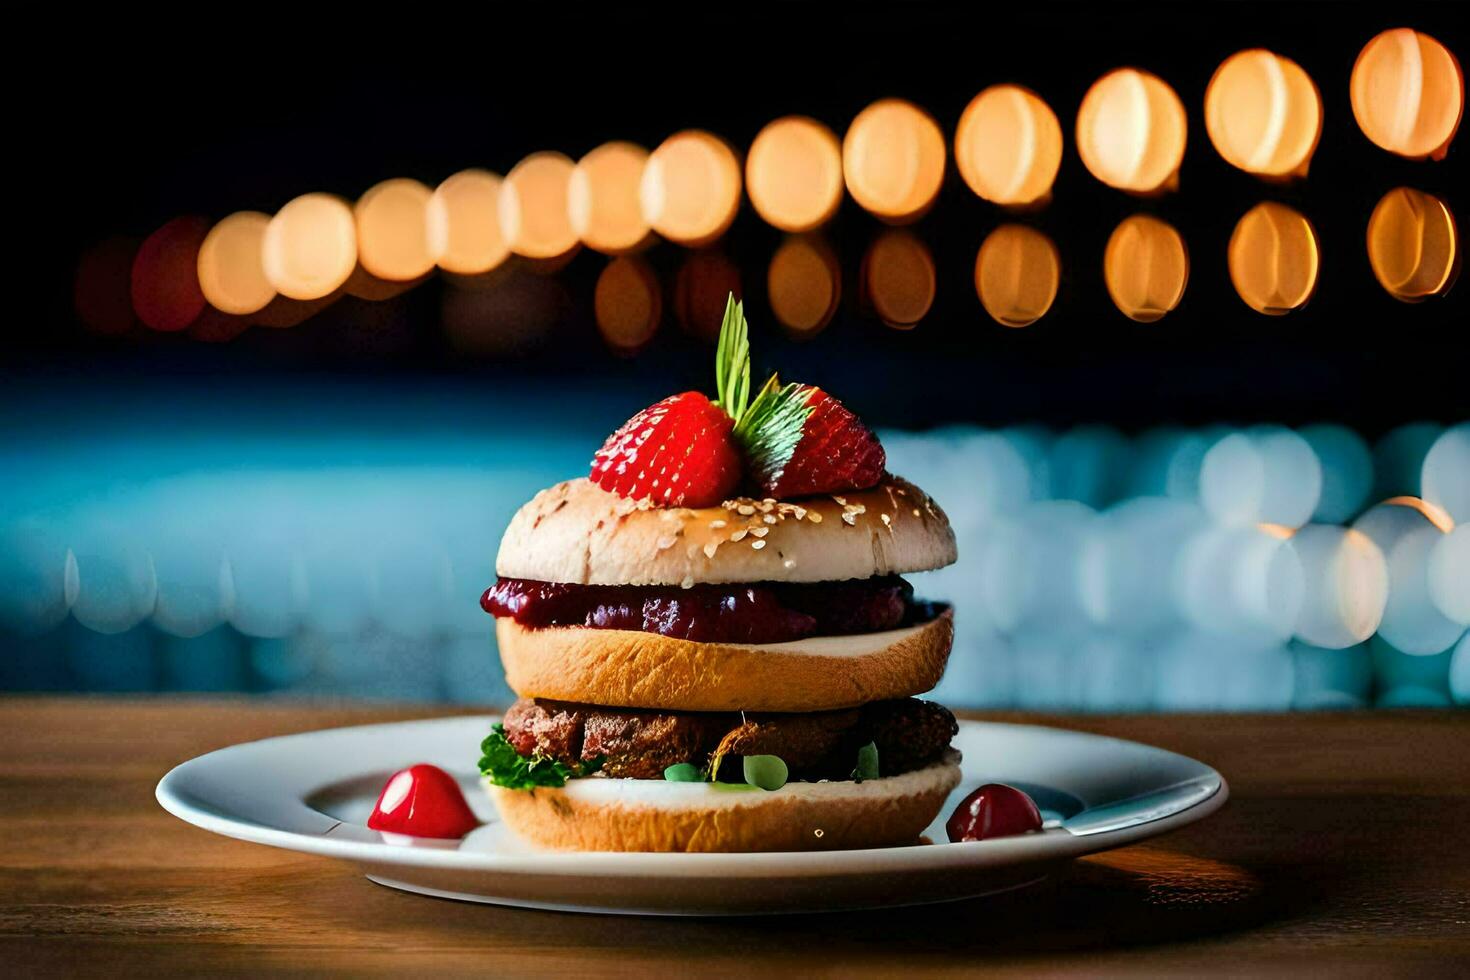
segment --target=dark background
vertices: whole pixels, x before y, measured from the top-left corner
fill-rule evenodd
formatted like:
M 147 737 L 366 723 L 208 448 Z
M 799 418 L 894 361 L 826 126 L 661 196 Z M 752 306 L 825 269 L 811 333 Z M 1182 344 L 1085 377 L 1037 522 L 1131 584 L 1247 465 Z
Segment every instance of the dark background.
M 673 326 L 666 301 L 664 327 L 650 348 L 632 360 L 613 357 L 598 338 L 589 301 L 604 258 L 585 250 L 556 276 L 563 311 L 557 329 L 500 357 L 475 357 L 452 347 L 438 325 L 440 281 L 378 304 L 348 297 L 293 330 L 253 329 L 226 345 L 138 331 L 124 338 L 98 338 L 83 330 L 72 307 L 77 256 L 114 234 L 141 238 L 175 215 L 275 209 L 303 191 L 328 190 L 351 200 L 385 177 L 411 176 L 431 185 L 470 165 L 505 172 L 529 152 L 555 148 L 575 158 L 610 138 L 652 146 L 682 127 L 710 128 L 743 150 L 763 124 L 788 112 L 812 114 L 841 134 L 858 110 L 881 96 L 903 96 L 932 111 L 950 140 L 961 109 L 984 85 L 1011 80 L 1035 88 L 1059 115 L 1066 148 L 1051 207 L 1027 218 L 1057 242 L 1064 272 L 1053 311 L 1026 330 L 1001 328 L 979 306 L 971 271 L 984 235 L 1009 217 L 972 195 L 950 165 L 937 207 L 917 226 L 938 263 L 938 300 L 918 329 L 899 333 L 861 315 L 852 297 L 860 255 L 881 226 L 848 199 L 828 232 L 841 258 L 845 299 L 833 325 L 804 345 L 783 339 L 764 305 L 765 268 L 782 237 L 745 204 L 724 247 L 741 269 L 760 363 L 838 392 L 876 425 L 1112 422 L 1129 431 L 1161 423 L 1342 421 L 1370 437 L 1409 419 L 1465 417 L 1470 340 L 1465 290 L 1412 307 L 1393 300 L 1374 281 L 1363 244 L 1368 215 L 1383 193 L 1403 184 L 1441 196 L 1463 220 L 1467 189 L 1464 145 L 1439 164 L 1404 161 L 1372 146 L 1356 126 L 1348 101 L 1349 71 L 1362 45 L 1380 30 L 1407 25 L 1432 34 L 1463 57 L 1470 48 L 1462 10 L 1448 4 L 1025 5 L 739 5 L 718 16 L 675 7 L 550 6 L 541 17 L 488 6 L 469 12 L 415 7 L 380 13 L 362 6 L 327 22 L 294 10 L 253 7 L 166 14 L 56 12 L 36 37 L 46 67 L 18 97 L 12 206 L 35 217 L 34 271 L 11 282 L 10 340 L 0 371 L 11 402 L 59 391 L 312 383 L 491 385 L 533 396 L 541 389 L 606 393 L 630 409 L 680 387 L 709 387 L 708 350 Z M 1326 124 L 1307 180 L 1286 188 L 1265 184 L 1227 166 L 1209 143 L 1202 120 L 1203 89 L 1218 63 L 1237 50 L 1263 45 L 1300 63 L 1322 89 Z M 1176 88 L 1189 113 L 1190 136 L 1178 194 L 1142 202 L 1100 185 L 1082 167 L 1071 138 L 1077 105 L 1090 82 L 1126 64 L 1154 71 Z M 1278 199 L 1304 212 L 1318 228 L 1323 254 L 1319 290 L 1306 309 L 1278 319 L 1255 314 L 1236 297 L 1226 272 L 1225 247 L 1237 218 L 1261 199 Z M 1182 305 L 1158 324 L 1133 324 L 1112 307 L 1101 277 L 1103 246 L 1117 221 L 1138 210 L 1159 214 L 1180 229 L 1190 249 L 1191 277 Z M 668 290 L 682 250 L 665 243 L 648 255 Z

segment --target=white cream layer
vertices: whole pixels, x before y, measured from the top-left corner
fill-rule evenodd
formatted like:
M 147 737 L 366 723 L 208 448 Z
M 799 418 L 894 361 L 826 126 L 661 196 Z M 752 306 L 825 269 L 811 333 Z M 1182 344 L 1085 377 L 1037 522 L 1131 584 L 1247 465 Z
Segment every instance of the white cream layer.
M 599 804 L 618 804 L 669 809 L 698 808 L 739 808 L 783 798 L 823 801 L 870 798 L 876 796 L 905 796 L 937 790 L 950 791 L 960 780 L 960 752 L 950 749 L 942 760 L 924 768 L 897 776 L 857 782 L 791 782 L 774 792 L 755 788 L 718 788 L 708 783 L 689 783 L 652 779 L 610 778 L 596 775 L 572 780 L 560 789 L 537 789 L 532 792 L 564 794 L 569 799 Z M 487 789 L 492 788 L 487 780 L 483 780 Z

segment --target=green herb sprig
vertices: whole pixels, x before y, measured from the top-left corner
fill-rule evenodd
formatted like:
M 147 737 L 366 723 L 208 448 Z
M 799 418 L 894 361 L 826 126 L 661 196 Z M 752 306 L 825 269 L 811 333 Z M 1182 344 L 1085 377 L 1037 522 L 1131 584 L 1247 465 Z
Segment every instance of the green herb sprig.
M 563 787 L 569 779 L 582 777 L 598 770 L 604 762 L 602 758 L 570 766 L 546 755 L 521 756 L 505 737 L 503 724 L 496 723 L 481 745 L 482 757 L 479 763 L 479 771 L 494 785 L 512 789 L 532 789 L 540 787 Z
M 720 331 L 716 354 L 716 404 L 738 423 L 748 409 L 750 392 L 750 361 L 749 328 L 743 312 L 743 302 L 737 302 L 730 292 Z

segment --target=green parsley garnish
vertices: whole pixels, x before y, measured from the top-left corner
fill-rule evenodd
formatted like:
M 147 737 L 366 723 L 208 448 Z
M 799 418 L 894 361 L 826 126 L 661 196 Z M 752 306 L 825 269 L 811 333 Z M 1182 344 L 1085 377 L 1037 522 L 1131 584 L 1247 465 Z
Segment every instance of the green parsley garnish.
M 537 755 L 528 758 L 519 754 L 505 737 L 503 724 L 497 723 L 481 745 L 482 755 L 478 770 L 494 785 L 514 789 L 533 789 L 539 787 L 563 787 L 569 779 L 582 777 L 598 770 L 603 762 L 601 758 L 571 766 L 565 764 L 549 756 Z

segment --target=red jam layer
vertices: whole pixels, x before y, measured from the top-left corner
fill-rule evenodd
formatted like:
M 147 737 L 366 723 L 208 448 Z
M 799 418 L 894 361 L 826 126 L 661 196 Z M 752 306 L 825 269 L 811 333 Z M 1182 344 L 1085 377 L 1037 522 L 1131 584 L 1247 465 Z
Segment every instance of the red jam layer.
M 502 578 L 482 595 L 481 605 L 491 616 L 508 617 L 527 628 L 560 626 L 643 631 L 692 641 L 757 644 L 792 641 L 807 637 L 877 632 L 932 618 L 936 611 L 927 604 L 913 602 L 911 586 L 898 576 L 887 576 L 863 580 L 803 584 L 759 583 L 732 585 L 699 585 L 686 589 L 675 586 L 590 586 Z

